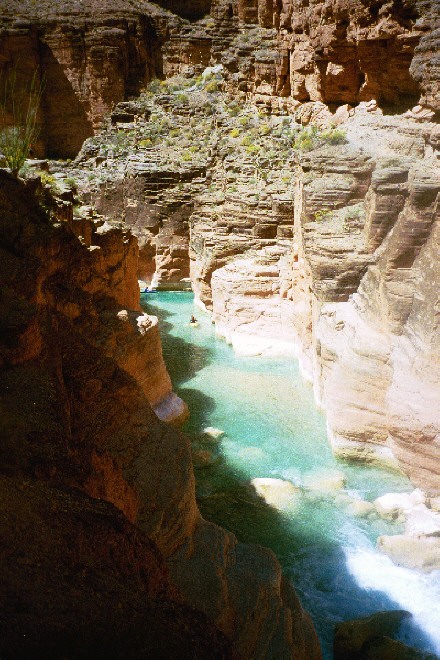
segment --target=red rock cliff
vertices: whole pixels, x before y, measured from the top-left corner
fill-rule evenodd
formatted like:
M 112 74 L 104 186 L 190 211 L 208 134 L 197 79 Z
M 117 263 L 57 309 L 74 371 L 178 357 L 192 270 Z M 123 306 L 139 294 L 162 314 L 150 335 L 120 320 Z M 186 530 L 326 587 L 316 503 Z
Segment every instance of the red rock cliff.
M 219 632 L 219 628 L 243 657 L 280 648 L 284 657 L 320 658 L 319 645 L 313 628 L 270 550 L 239 544 L 233 535 L 201 519 L 195 501 L 193 469 L 188 439 L 158 419 L 153 410 L 162 360 L 156 324 L 130 322 L 138 315 L 137 256 L 136 241 L 126 230 L 88 220 L 59 221 L 50 215 L 38 180 L 24 184 L 0 170 L 1 330 L 2 342 L 0 346 L 2 459 L 1 463 L 2 513 L 6 590 L 2 595 L 2 655 L 16 658 L 23 648 L 43 655 L 47 648 L 62 649 L 74 630 L 84 638 L 79 647 L 89 655 L 104 636 L 108 645 L 116 645 L 126 657 L 137 657 L 138 648 L 157 649 L 161 639 L 174 655 L 180 642 L 185 650 L 189 635 L 203 657 L 233 657 L 231 646 Z M 261 624 L 270 632 L 263 637 L 258 634 Z M 253 599 L 243 599 L 243 593 L 252 589 Z M 117 316 L 122 305 L 129 313 Z M 127 642 L 132 630 L 135 640 Z M 68 612 L 75 612 L 74 624 Z

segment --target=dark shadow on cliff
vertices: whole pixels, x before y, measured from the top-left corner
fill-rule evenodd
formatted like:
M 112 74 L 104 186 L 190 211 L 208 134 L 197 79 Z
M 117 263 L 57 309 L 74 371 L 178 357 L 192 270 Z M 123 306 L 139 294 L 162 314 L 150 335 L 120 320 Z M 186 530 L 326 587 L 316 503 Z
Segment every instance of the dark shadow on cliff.
M 85 105 L 79 99 L 73 88 L 64 68 L 56 58 L 48 44 L 41 43 L 41 64 L 45 79 L 45 86 L 43 98 L 44 124 L 42 135 L 46 148 L 47 156 L 53 158 L 74 158 L 80 150 L 85 139 L 93 135 L 93 127 L 87 116 Z
M 173 323 L 166 320 L 172 318 L 173 314 L 165 310 L 158 305 L 154 303 L 154 297 L 149 295 L 143 297 L 141 301 L 142 306 L 147 313 L 158 316 L 160 324 L 160 330 L 162 342 L 163 354 L 173 385 L 177 388 L 181 388 L 183 384 L 195 376 L 197 372 L 203 369 L 211 363 L 213 358 L 213 351 L 207 347 L 203 347 L 195 343 L 191 343 L 182 338 L 171 334 Z

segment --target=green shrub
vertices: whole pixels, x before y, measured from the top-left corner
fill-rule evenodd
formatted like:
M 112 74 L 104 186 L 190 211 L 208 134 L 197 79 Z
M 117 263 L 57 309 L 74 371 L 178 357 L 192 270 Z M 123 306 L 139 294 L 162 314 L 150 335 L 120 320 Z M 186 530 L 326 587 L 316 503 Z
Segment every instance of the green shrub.
M 235 128 L 231 130 L 230 135 L 232 138 L 236 138 L 239 137 L 240 133 L 239 129 L 237 128 Z
M 219 91 L 218 81 L 214 79 L 212 80 L 210 80 L 205 86 L 205 91 L 209 93 L 213 93 Z
M 0 79 L 0 126 L 4 127 L 0 130 L 0 150 L 4 156 L 8 167 L 16 175 L 23 166 L 33 145 L 38 138 L 40 128 L 37 123 L 37 116 L 44 89 L 44 81 L 40 79 L 37 70 L 34 74 L 28 86 L 20 86 L 19 90 L 16 81 L 16 68 Z
M 158 79 L 153 79 L 147 86 L 147 91 L 153 94 L 159 94 L 162 90 L 163 92 L 163 86 L 166 85 L 166 81 L 161 81 Z
M 314 217 L 315 221 L 320 222 L 321 222 L 332 217 L 333 213 L 333 210 L 324 208 L 319 210 L 315 212 Z
M 258 153 L 261 149 L 261 147 L 257 145 L 253 144 L 250 145 L 246 147 L 246 152 L 249 154 L 254 154 Z
M 66 177 L 63 181 L 63 183 L 73 189 L 76 189 L 77 185 L 77 182 L 75 178 L 73 177 Z
M 335 145 L 344 144 L 347 142 L 346 136 L 346 132 L 341 129 L 337 129 L 333 128 L 325 131 L 319 134 L 318 138 L 320 142 L 327 144 Z
M 259 134 L 265 136 L 271 133 L 271 127 L 266 123 L 262 123 L 264 124 L 261 124 L 258 130 Z
M 227 110 L 228 114 L 232 117 L 237 117 L 240 111 L 240 110 L 239 106 L 235 104 L 230 105 Z
M 300 151 L 309 151 L 326 144 L 335 145 L 345 144 L 347 141 L 345 131 L 340 129 L 332 128 L 320 132 L 317 127 L 312 126 L 310 127 L 302 128 L 295 136 L 293 144 L 293 148 Z

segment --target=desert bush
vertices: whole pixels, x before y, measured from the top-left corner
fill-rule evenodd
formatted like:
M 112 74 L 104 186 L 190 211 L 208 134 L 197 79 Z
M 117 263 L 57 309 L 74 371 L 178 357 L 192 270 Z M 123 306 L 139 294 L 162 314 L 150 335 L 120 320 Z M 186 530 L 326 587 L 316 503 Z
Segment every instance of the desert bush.
M 310 126 L 312 127 L 301 128 L 294 137 L 293 148 L 300 151 L 309 151 L 326 144 L 335 145 L 345 144 L 347 141 L 345 131 L 341 130 L 342 129 L 331 128 L 321 132 L 316 126 Z
M 346 132 L 341 129 L 332 128 L 325 131 L 321 132 L 318 136 L 319 141 L 326 144 L 330 144 L 334 145 L 345 144 L 347 141 L 346 136 Z
M 321 222 L 327 219 L 327 220 L 331 218 L 333 214 L 332 210 L 327 208 L 323 208 L 315 212 L 314 217 L 315 221 L 320 222 Z
M 34 143 L 38 137 L 40 128 L 37 122 L 37 116 L 44 88 L 44 81 L 40 78 L 39 71 L 35 72 L 28 87 L 22 86 L 19 90 L 17 84 L 16 69 L 13 69 L 9 74 L 5 74 L 0 82 L 0 150 L 4 155 L 7 165 L 16 175 L 24 164 Z
M 209 93 L 213 93 L 219 91 L 218 81 L 214 79 L 211 79 L 205 86 L 205 91 Z

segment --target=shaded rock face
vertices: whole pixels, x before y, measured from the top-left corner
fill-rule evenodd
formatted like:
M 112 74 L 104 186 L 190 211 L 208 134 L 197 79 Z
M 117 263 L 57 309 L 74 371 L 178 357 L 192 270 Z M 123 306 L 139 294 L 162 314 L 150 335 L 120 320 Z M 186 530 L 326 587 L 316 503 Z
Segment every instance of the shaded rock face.
M 405 660 L 435 660 L 435 656 L 428 653 L 424 653 L 403 644 L 393 639 L 403 622 L 411 616 L 409 612 L 396 610 L 387 612 L 380 612 L 366 618 L 345 622 L 336 626 L 334 644 L 334 654 L 335 660 L 354 660 L 358 658 L 401 658 Z
M 182 182 L 190 183 L 195 180 L 193 195 L 200 185 L 199 179 L 204 180 L 204 171 L 197 168 L 192 172 L 190 168 L 182 175 L 178 172 L 155 163 L 151 157 L 147 162 L 134 161 L 123 171 L 115 172 L 110 180 L 96 193 L 91 196 L 94 206 L 111 220 L 124 221 L 134 235 L 138 238 L 139 248 L 139 261 L 138 272 L 139 278 L 158 288 L 170 288 L 182 286 L 182 280 L 189 279 L 189 218 L 193 209 L 193 196 L 188 190 L 181 190 Z M 87 148 L 82 153 L 87 158 Z
M 26 97 L 26 89 L 35 71 L 39 72 L 44 86 L 39 122 L 42 128 L 37 150 L 53 158 L 74 158 L 86 138 L 93 134 L 113 105 L 128 96 L 139 92 L 140 87 L 162 71 L 160 52 L 161 36 L 161 20 L 155 27 L 150 16 L 134 6 L 127 8 L 125 3 L 96 4 L 92 2 L 82 4 L 80 11 L 75 3 L 67 2 L 56 8 L 50 3 L 29 4 L 11 1 L 0 12 L 2 31 L 0 37 L 0 60 L 3 77 L 16 74 L 16 95 Z
M 195 652 L 209 658 L 234 658 L 229 643 L 202 614 L 185 605 L 170 581 L 164 561 L 154 544 L 111 505 L 88 497 L 76 490 L 57 488 L 41 480 L 3 475 L 0 480 L 1 502 L 0 526 L 5 554 L 2 560 L 2 592 L 0 598 L 0 609 L 2 613 L 0 647 L 4 658 L 20 657 L 55 658 L 68 654 L 73 659 L 107 654 L 133 658 L 166 655 L 170 657 L 192 657 Z
M 160 0 L 157 4 L 180 16 L 193 20 L 200 18 L 210 13 L 211 7 L 211 0 L 197 0 L 189 3 L 184 0 Z
M 15 658 L 20 651 L 57 657 L 68 646 L 74 657 L 83 657 L 96 649 L 122 649 L 127 658 L 164 652 L 181 657 L 235 657 L 230 645 L 244 655 L 310 658 L 320 658 L 319 643 L 309 618 L 302 610 L 290 585 L 282 579 L 279 564 L 269 551 L 239 544 L 233 535 L 202 520 L 195 504 L 194 479 L 188 439 L 154 415 L 153 406 L 171 386 L 163 365 L 155 317 L 138 318 L 137 253 L 136 240 L 124 229 L 82 217 L 55 223 L 49 216 L 39 182 L 31 181 L 26 185 L 0 171 L 1 235 L 1 336 L 2 512 L 3 539 L 6 544 L 6 589 L 2 594 L 2 655 Z M 214 539 L 218 551 L 206 554 Z

